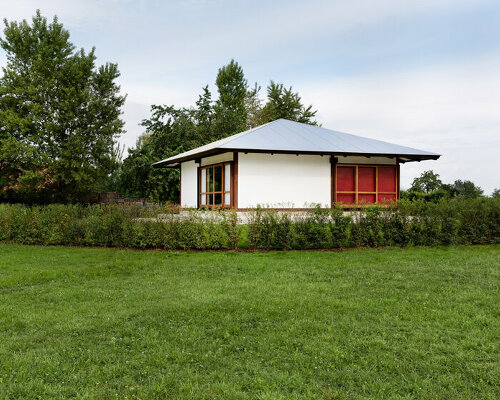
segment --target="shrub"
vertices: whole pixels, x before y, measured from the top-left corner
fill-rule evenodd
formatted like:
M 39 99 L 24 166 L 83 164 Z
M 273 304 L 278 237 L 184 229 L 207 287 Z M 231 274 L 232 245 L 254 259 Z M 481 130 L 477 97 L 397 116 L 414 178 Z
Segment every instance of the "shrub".
M 175 209 L 161 210 L 162 214 L 152 217 L 152 210 L 145 210 L 136 206 L 112 205 L 62 205 L 32 206 L 0 204 L 0 240 L 26 244 L 104 246 L 122 246 L 143 249 L 231 249 L 242 248 L 265 249 L 309 249 L 363 246 L 371 247 L 386 246 L 427 246 L 457 244 L 481 244 L 500 243 L 500 198 L 488 198 L 472 199 L 454 198 L 433 203 L 417 200 L 413 201 L 403 200 L 388 207 L 370 206 L 360 211 L 348 212 L 341 208 L 325 210 L 317 207 L 307 212 L 293 214 L 269 209 L 259 208 L 250 213 L 250 220 L 247 226 L 238 225 L 236 211 L 193 212 L 180 218 Z
M 292 223 L 290 214 L 285 212 L 278 212 L 274 210 L 258 207 L 255 211 L 251 212 L 248 235 L 248 239 L 251 247 L 255 249 L 291 249 L 292 232 L 291 227 Z
M 318 204 L 312 211 L 305 213 L 305 215 L 293 224 L 292 239 L 293 237 L 292 247 L 296 249 L 303 249 L 326 248 L 331 247 L 331 235 L 330 224 L 328 223 L 330 215 L 329 210 L 322 210 Z
M 334 248 L 349 247 L 350 242 L 352 218 L 353 217 L 344 215 L 344 211 L 340 208 L 332 208 L 330 212 L 330 217 L 328 221 L 329 228 L 331 237 L 331 246 Z

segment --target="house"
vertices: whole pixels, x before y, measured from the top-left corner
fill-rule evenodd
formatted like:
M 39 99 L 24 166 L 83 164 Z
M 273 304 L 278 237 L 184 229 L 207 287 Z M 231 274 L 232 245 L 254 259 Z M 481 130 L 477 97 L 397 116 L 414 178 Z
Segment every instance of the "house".
M 337 202 L 352 206 L 367 203 L 396 201 L 399 197 L 400 165 L 408 162 L 439 159 L 440 155 L 433 153 L 287 120 L 280 119 L 208 144 L 152 164 L 157 168 L 179 167 L 181 174 L 181 206 L 191 208 L 214 207 L 229 207 L 240 210 L 251 209 L 259 205 L 282 209 L 301 209 L 313 207 L 318 203 L 323 207 L 330 207 Z

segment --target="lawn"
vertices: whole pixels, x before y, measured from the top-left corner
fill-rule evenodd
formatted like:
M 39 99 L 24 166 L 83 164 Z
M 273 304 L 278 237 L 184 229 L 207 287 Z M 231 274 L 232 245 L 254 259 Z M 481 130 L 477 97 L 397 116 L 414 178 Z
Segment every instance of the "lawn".
M 62 399 L 327 399 L 378 398 L 459 399 L 500 398 L 500 246 L 349 250 L 340 252 L 190 253 L 0 245 L 0 399 Z

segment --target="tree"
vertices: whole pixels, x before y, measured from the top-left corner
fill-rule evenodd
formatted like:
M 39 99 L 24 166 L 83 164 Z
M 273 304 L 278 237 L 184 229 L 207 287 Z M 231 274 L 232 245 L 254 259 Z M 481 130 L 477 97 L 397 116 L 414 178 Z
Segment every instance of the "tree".
M 277 119 L 282 118 L 312 125 L 317 125 L 317 121 L 313 120 L 317 112 L 312 110 L 312 105 L 306 106 L 302 104 L 301 98 L 298 93 L 294 93 L 291 85 L 287 90 L 282 83 L 278 84 L 273 81 L 272 80 L 267 88 L 267 93 L 268 101 L 262 111 L 263 116 L 262 118 L 263 122 L 270 122 Z
M 436 174 L 431 170 L 423 172 L 419 177 L 414 179 L 411 187 L 410 191 L 429 193 L 438 190 L 442 186 L 442 182 L 439 178 L 439 174 Z
M 147 198 L 157 201 L 167 201 L 177 202 L 179 198 L 179 188 L 178 186 L 180 174 L 178 169 L 160 169 L 152 167 L 152 163 L 175 154 L 167 151 L 163 151 L 155 146 L 156 139 L 153 134 L 146 133 L 139 138 L 135 149 L 129 149 L 129 155 L 124 160 L 120 170 L 119 186 L 122 193 L 129 197 L 138 198 Z
M 256 82 L 252 89 L 248 90 L 245 99 L 245 107 L 247 112 L 247 116 L 246 127 L 248 129 L 256 127 L 264 124 L 262 108 L 262 101 L 259 97 L 259 93 L 261 88 Z
M 243 70 L 239 64 L 232 59 L 229 64 L 220 68 L 217 75 L 216 81 L 216 85 L 218 89 L 219 97 L 215 104 L 214 111 L 215 110 L 217 139 L 229 136 L 245 130 L 247 118 L 246 100 L 248 93 L 248 83 L 244 76 Z
M 116 139 L 123 131 L 124 122 L 119 117 L 126 97 L 119 95 L 119 86 L 114 82 L 119 75 L 117 65 L 108 63 L 97 68 L 95 64 L 95 48 L 88 53 L 82 49 L 77 51 L 69 39 L 69 34 L 55 16 L 51 23 L 37 11 L 30 24 L 25 20 L 19 23 L 5 21 L 4 38 L 0 38 L 0 44 L 7 54 L 7 64 L 0 79 L 0 179 L 4 186 L 4 194 L 30 201 L 37 199 L 48 201 L 75 201 L 83 198 L 96 188 L 116 167 Z
M 197 108 L 176 108 L 172 106 L 151 106 L 152 116 L 148 119 L 143 120 L 141 124 L 145 129 L 145 133 L 139 138 L 135 149 L 128 149 L 128 157 L 124 159 L 121 169 L 120 186 L 121 192 L 130 197 L 141 198 L 148 198 L 152 200 L 179 202 L 179 181 L 180 177 L 179 170 L 174 168 L 163 169 L 152 167 L 153 163 L 206 143 L 212 141 L 212 129 L 209 122 L 213 119 L 213 114 L 209 106 L 211 102 L 211 95 L 206 87 L 197 104 Z
M 439 175 L 430 170 L 424 172 L 418 177 L 414 179 L 411 188 L 407 191 L 402 191 L 401 196 L 411 200 L 418 199 L 422 199 L 426 201 L 439 201 L 440 199 L 460 196 L 466 199 L 472 199 L 484 196 L 483 195 L 483 190 L 470 181 L 457 180 L 452 184 L 445 184 L 439 179 Z
M 491 197 L 494 198 L 500 198 L 500 188 L 497 188 L 493 190 Z
M 199 95 L 194 112 L 194 118 L 198 127 L 200 131 L 199 133 L 202 138 L 205 138 L 201 141 L 209 140 L 214 137 L 213 128 L 213 124 L 215 120 L 215 112 L 213 107 L 213 103 L 211 93 L 209 90 L 208 85 L 202 88 L 203 94 Z
M 463 181 L 461 180 L 456 180 L 453 185 L 457 195 L 461 196 L 467 199 L 471 199 L 478 198 L 483 196 L 483 190 L 472 182 L 468 180 Z

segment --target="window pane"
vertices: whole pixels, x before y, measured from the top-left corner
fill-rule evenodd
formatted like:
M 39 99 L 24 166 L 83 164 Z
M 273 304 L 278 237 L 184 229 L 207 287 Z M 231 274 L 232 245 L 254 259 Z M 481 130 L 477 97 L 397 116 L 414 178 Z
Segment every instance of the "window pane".
M 212 192 L 213 190 L 213 168 L 208 168 L 207 171 L 207 184 L 208 192 Z
M 230 183 L 231 185 L 230 178 L 230 165 L 228 164 L 223 168 L 225 168 L 224 181 L 224 190 L 226 191 L 230 191 Z M 228 204 L 227 202 L 226 204 Z
M 206 196 L 207 195 L 203 194 L 201 196 L 201 205 L 206 205 Z
M 218 166 L 214 167 L 214 191 L 221 191 L 222 189 L 222 166 Z
M 224 203 L 225 205 L 229 205 L 231 204 L 230 201 L 231 201 L 230 198 L 230 193 L 225 193 L 224 197 L 225 199 Z
M 375 192 L 376 180 L 375 167 L 358 167 L 358 192 Z M 372 201 L 375 202 L 375 200 Z
M 200 180 L 201 180 L 200 184 L 200 188 L 201 192 L 206 192 L 206 169 L 202 169 L 201 172 L 201 176 Z
M 207 197 L 207 205 L 213 205 L 213 194 L 208 194 Z
M 350 167 L 339 166 L 337 169 L 337 191 L 355 191 L 355 167 Z
M 222 205 L 222 193 L 216 193 L 215 195 L 215 199 L 214 204 L 217 205 Z

